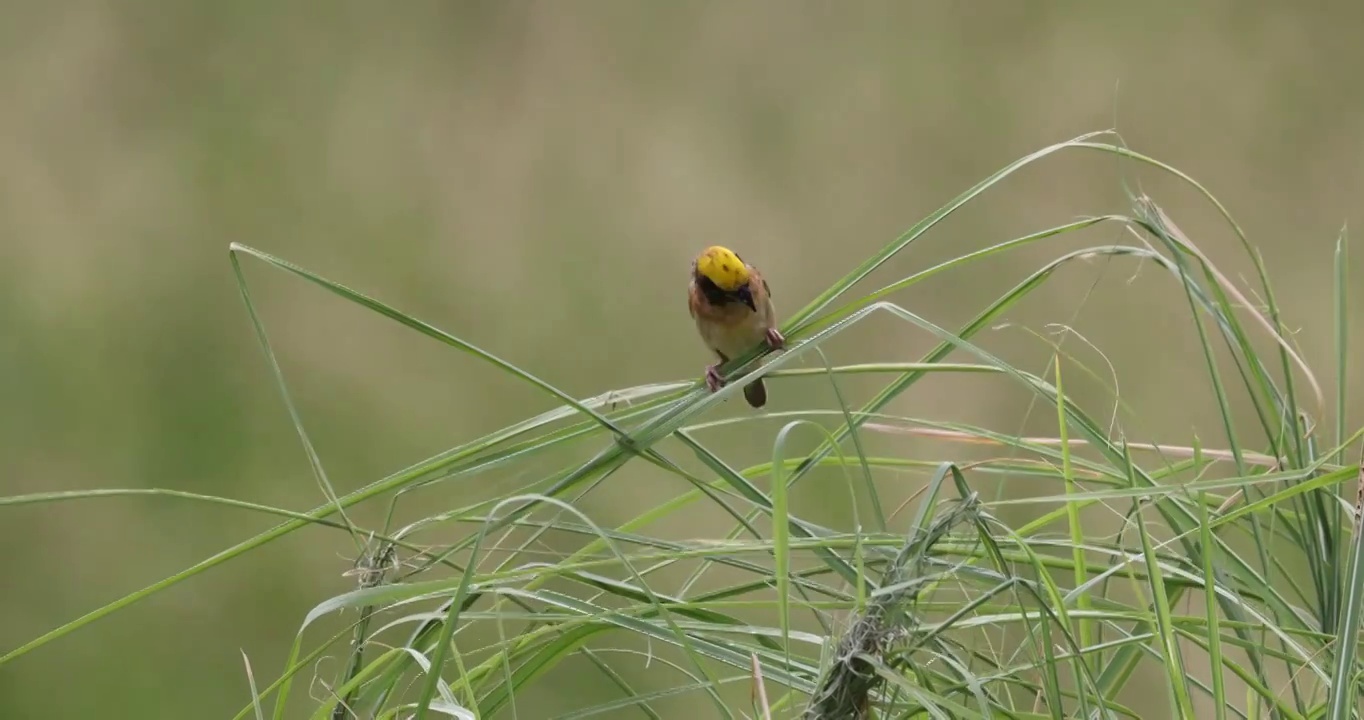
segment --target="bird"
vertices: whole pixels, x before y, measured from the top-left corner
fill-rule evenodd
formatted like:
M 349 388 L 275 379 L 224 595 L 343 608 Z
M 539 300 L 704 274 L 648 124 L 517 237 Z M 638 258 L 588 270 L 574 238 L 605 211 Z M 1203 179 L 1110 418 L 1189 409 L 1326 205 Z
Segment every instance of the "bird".
M 718 369 L 727 361 L 741 356 L 760 344 L 765 344 L 768 349 L 777 350 L 785 347 L 785 339 L 778 329 L 769 286 L 756 267 L 745 263 L 733 250 L 718 245 L 708 247 L 693 260 L 689 285 L 689 311 L 706 346 L 718 356 L 719 361 L 706 367 L 705 377 L 707 388 L 713 393 L 725 385 Z M 754 408 L 761 408 L 767 402 L 767 391 L 760 377 L 744 387 L 745 400 Z

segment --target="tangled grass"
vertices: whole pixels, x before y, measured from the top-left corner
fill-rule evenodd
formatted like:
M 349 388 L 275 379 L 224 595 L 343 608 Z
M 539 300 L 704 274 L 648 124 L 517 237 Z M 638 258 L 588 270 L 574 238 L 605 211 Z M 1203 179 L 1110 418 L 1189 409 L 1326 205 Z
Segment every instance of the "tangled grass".
M 1094 133 L 1032 153 L 983 180 L 854 268 L 783 325 L 789 349 L 755 370 L 752 356 L 730 363 L 731 384 L 711 395 L 696 381 L 658 383 L 581 399 L 460 338 L 268 253 L 236 244 L 230 256 L 252 319 L 328 502 L 304 513 L 169 490 L 117 490 L 4 498 L 4 504 L 41 503 L 102 494 L 158 493 L 284 515 L 281 525 L 4 654 L 1 664 L 308 525 L 347 532 L 362 551 L 354 590 L 322 601 L 303 620 L 284 673 L 251 693 L 237 718 L 304 706 L 314 718 L 679 716 L 677 708 L 709 708 L 716 717 L 892 718 L 1357 717 L 1357 636 L 1364 599 L 1357 498 L 1347 488 L 1360 471 L 1344 454 L 1361 434 L 1345 424 L 1347 358 L 1344 237 L 1337 243 L 1335 396 L 1329 399 L 1286 332 L 1264 266 L 1225 210 L 1201 186 L 1174 169 Z M 445 452 L 347 494 L 333 492 L 294 405 L 243 275 L 242 258 L 259 260 L 491 364 L 553 397 L 561 406 Z M 1140 445 L 1105 427 L 1065 392 L 1061 362 L 1050 379 L 1027 372 L 979 347 L 973 338 L 1070 263 L 1094 257 L 1123 258 L 1158 267 L 1186 300 L 1227 437 L 1223 448 Z M 863 290 L 864 279 L 946 218 L 1020 169 L 1060 152 L 1101 152 L 1176 175 L 1203 194 L 1241 241 L 1258 274 L 1254 291 L 1238 288 L 1148 196 L 1134 197 L 1130 214 L 1089 217 L 964 254 L 874 290 Z M 1067 252 L 1042 266 L 953 331 L 892 303 L 894 294 L 929 278 L 1099 225 L 1125 226 L 1135 241 Z M 952 372 L 1005 376 L 1056 412 L 1056 436 L 1040 438 L 889 414 L 886 405 L 916 384 Z M 709 432 L 758 419 L 702 420 L 751 378 L 813 376 L 833 385 L 838 406 L 761 415 L 782 421 L 770 462 L 739 469 L 705 439 Z M 918 362 L 838 365 L 819 362 L 821 345 L 878 313 L 934 334 L 941 343 Z M 684 480 L 692 489 L 609 527 L 595 522 L 578 506 L 591 491 L 642 466 Z M 818 468 L 839 468 L 871 508 L 852 530 L 828 527 L 791 511 L 790 489 Z M 397 524 L 399 501 L 413 493 L 546 462 L 561 463 L 515 490 Z M 1007 449 L 1007 455 L 970 464 L 868 453 L 860 437 L 866 432 L 915 435 Z M 927 472 L 912 518 L 897 532 L 874 479 L 910 468 Z M 684 524 L 704 507 L 729 517 L 733 529 L 722 537 L 677 537 L 647 529 L 670 519 Z M 1022 498 L 987 498 L 978 488 L 988 476 L 1029 477 L 1051 491 Z M 347 659 L 307 702 L 295 698 L 294 679 L 337 655 Z M 845 401 L 837 381 L 853 374 L 888 379 L 879 391 L 858 407 Z M 556 670 L 569 662 L 601 681 L 592 695 L 556 685 Z M 383 527 L 361 527 L 347 511 L 388 498 Z M 811 452 L 796 452 L 793 430 L 812 427 L 822 439 Z M 1009 524 L 999 516 L 1009 506 L 1035 510 L 1027 523 Z M 354 618 L 320 639 L 311 631 L 338 617 Z M 1115 533 L 1093 519 L 1093 507 L 1121 520 Z M 1237 422 L 1232 400 L 1250 405 L 1253 422 Z M 970 355 L 973 362 L 945 362 L 952 352 Z M 589 457 L 559 462 L 586 445 Z M 1333 411 L 1331 433 L 1315 427 Z

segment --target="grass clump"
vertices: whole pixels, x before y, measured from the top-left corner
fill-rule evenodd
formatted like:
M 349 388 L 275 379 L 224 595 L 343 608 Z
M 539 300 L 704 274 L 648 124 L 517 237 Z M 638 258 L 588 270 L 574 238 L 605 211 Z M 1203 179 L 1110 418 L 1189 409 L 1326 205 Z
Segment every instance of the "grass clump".
M 1345 239 L 1337 250 L 1335 397 L 1329 400 L 1286 332 L 1263 264 L 1217 200 L 1180 172 L 1095 134 L 1041 149 L 987 177 L 853 269 L 783 324 L 789 349 L 738 381 L 755 358 L 738 358 L 727 370 L 736 381 L 710 395 L 699 381 L 660 383 L 579 399 L 465 340 L 270 254 L 235 244 L 231 256 L 247 306 L 327 502 L 304 514 L 250 505 L 286 517 L 279 526 L 6 653 L 2 663 L 312 523 L 346 531 L 362 551 L 354 590 L 322 601 L 304 618 L 284 673 L 253 690 L 236 717 L 282 717 L 297 693 L 293 681 L 327 656 L 345 658 L 307 705 L 312 718 L 677 717 L 683 712 L 728 718 L 1338 718 L 1357 717 L 1357 637 L 1364 594 L 1354 483 L 1360 466 L 1348 453 L 1360 434 L 1345 424 L 1346 310 Z M 497 367 L 554 397 L 559 407 L 449 450 L 348 494 L 334 493 L 297 412 L 242 273 L 241 258 L 257 259 Z M 1059 355 L 1050 379 L 1029 372 L 979 347 L 974 338 L 1073 261 L 1096 257 L 1130 259 L 1159 268 L 1187 303 L 1209 390 L 1219 408 L 1227 446 L 1137 444 L 1105 427 L 1067 393 Z M 1058 152 L 1097 151 L 1176 175 L 1204 195 L 1240 239 L 1257 274 L 1253 290 L 1237 288 L 1149 196 L 1134 196 L 1130 213 L 1086 218 L 960 255 L 869 292 L 862 281 L 949 216 L 1019 170 Z M 1132 241 L 1059 254 L 955 329 L 945 329 L 890 301 L 893 295 L 928 278 L 1099 225 L 1126 228 Z M 911 387 L 945 372 L 1004 376 L 1056 413 L 1055 436 L 1035 437 L 894 415 L 887 406 Z M 739 392 L 747 378 L 820 375 L 835 388 L 838 407 L 767 414 L 783 421 L 769 462 L 738 468 L 706 438 L 710 431 L 755 419 L 704 420 L 704 412 Z M 933 333 L 940 343 L 917 362 L 833 365 L 822 361 L 821 346 L 876 313 Z M 690 490 L 609 527 L 592 520 L 578 502 L 611 476 L 642 465 L 689 482 Z M 399 523 L 401 501 L 408 492 L 548 460 L 558 469 L 510 492 Z M 867 498 L 851 531 L 829 527 L 792 510 L 790 489 L 820 468 L 843 469 L 851 492 Z M 868 452 L 867 433 L 934 438 L 964 447 L 995 447 L 1005 454 L 967 464 Z M 909 468 L 928 474 L 906 522 L 885 511 L 876 479 Z M 719 537 L 678 537 L 648 529 L 704 511 L 724 514 L 733 530 Z M 989 497 L 982 486 L 1004 476 L 1030 478 L 1046 491 L 1024 497 Z M 847 403 L 837 384 L 853 374 L 885 380 L 861 406 Z M 381 527 L 360 527 L 348 511 L 385 498 L 390 502 Z M 594 695 L 557 685 L 567 667 L 594 683 Z M 820 434 L 813 450 L 797 452 L 793 431 L 808 426 Z M 6 504 L 54 502 L 76 494 L 4 498 Z M 1316 425 L 1329 408 L 1335 412 L 1329 441 Z M 148 491 L 212 502 L 234 502 L 168 491 Z M 1030 512 L 1025 523 L 1005 521 L 1018 508 Z M 317 632 L 340 616 L 346 620 L 337 632 Z M 1231 408 L 1249 406 L 1249 424 Z M 1096 508 L 1119 523 L 1096 522 Z

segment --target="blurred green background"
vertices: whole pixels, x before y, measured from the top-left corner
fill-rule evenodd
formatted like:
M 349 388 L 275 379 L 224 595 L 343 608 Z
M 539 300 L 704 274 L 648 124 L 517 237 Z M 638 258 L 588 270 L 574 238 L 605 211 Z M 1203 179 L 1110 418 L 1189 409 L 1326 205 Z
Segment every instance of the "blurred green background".
M 1265 256 L 1289 325 L 1330 393 L 1332 247 L 1342 224 L 1359 225 L 1364 185 L 1364 96 L 1358 90 L 1364 3 L 1059 3 L 211 2 L 0 2 L 0 464 L 4 495 L 104 487 L 169 487 L 306 510 L 322 499 L 250 326 L 227 256 L 228 242 L 246 242 L 370 294 L 509 359 L 579 397 L 637 384 L 697 377 L 708 360 L 682 304 L 688 260 L 706 244 L 725 243 L 767 272 L 780 310 L 792 311 L 917 220 L 1017 156 L 1086 131 L 1117 127 L 1131 146 L 1191 173 L 1223 201 Z M 319 601 L 352 587 L 349 539 L 312 529 L 225 566 L 0 667 L 0 717 L 224 717 L 249 700 L 241 650 L 266 682 L 278 672 L 305 612 Z M 342 492 L 550 406 L 551 400 L 484 365 L 249 260 L 251 288 L 331 479 Z M 0 650 L 7 650 L 274 524 L 270 517 L 163 499 L 113 499 L 0 508 L 0 544 L 8 563 L 0 599 Z M 1157 271 L 1117 261 L 1071 267 L 1009 319 L 1021 327 L 1072 323 L 1112 361 L 1134 415 L 1123 426 L 1136 440 L 1223 443 L 1183 299 Z M 1127 211 L 1122 184 L 1151 193 L 1232 277 L 1250 268 L 1224 224 L 1190 189 L 1106 155 L 1071 153 L 1032 167 L 943 224 L 869 280 L 868 290 L 934 262 L 1085 215 Z M 895 299 L 952 328 L 1045 261 L 1075 246 L 1135 241 L 1114 224 L 926 282 Z M 1055 422 L 1003 379 L 924 382 L 896 408 L 907 415 L 1045 432 Z M 916 360 L 933 342 L 924 333 L 878 318 L 832 345 L 833 361 Z M 1041 372 L 1050 354 L 1045 344 L 1015 325 L 986 333 L 981 343 Z M 828 403 L 828 388 L 815 381 L 775 383 L 774 410 Z M 898 453 L 946 460 L 949 450 L 900 438 Z M 650 491 L 627 474 L 612 479 L 619 504 Z M 600 498 L 590 511 L 606 522 L 629 514 Z M 573 691 L 568 670 L 547 685 Z M 745 452 L 770 455 L 770 435 Z M 1093 368 L 1104 361 L 1075 345 Z

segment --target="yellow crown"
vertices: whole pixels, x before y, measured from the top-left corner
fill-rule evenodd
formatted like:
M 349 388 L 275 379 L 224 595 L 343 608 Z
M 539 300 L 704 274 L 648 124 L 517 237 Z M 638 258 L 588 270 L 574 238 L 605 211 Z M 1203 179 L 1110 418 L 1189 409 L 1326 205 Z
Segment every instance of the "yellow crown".
M 731 292 L 749 283 L 749 272 L 747 266 L 733 251 L 721 246 L 713 246 L 706 249 L 696 260 L 697 271 L 710 280 L 723 291 Z

